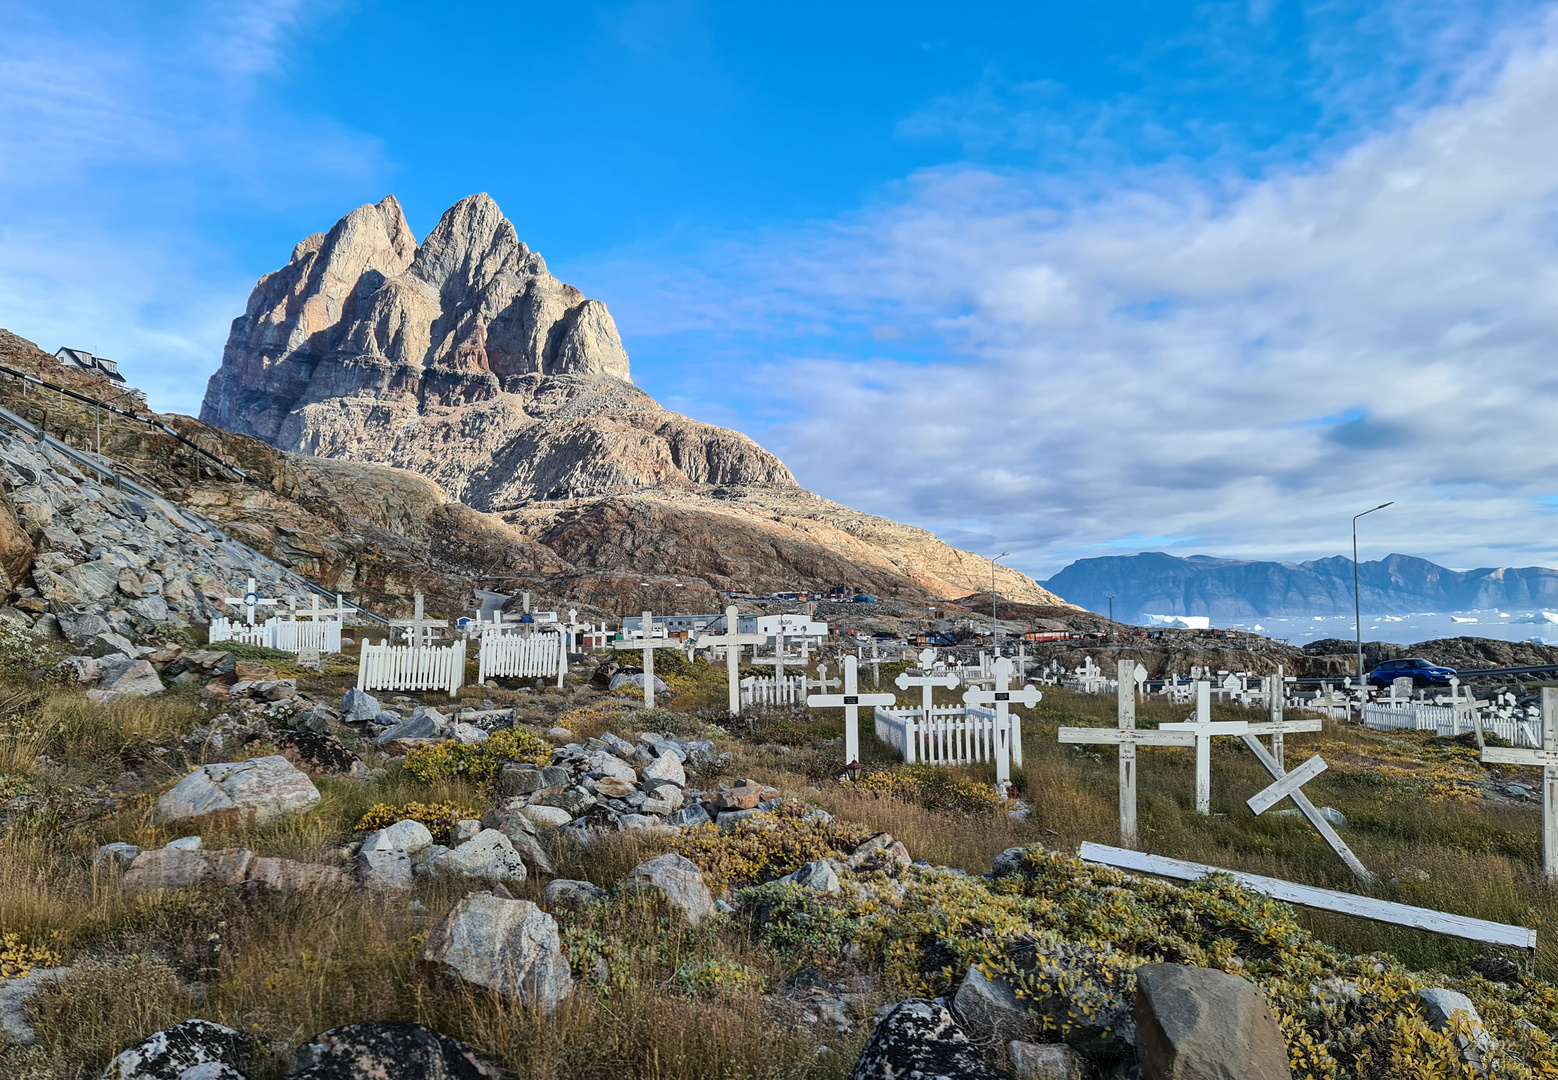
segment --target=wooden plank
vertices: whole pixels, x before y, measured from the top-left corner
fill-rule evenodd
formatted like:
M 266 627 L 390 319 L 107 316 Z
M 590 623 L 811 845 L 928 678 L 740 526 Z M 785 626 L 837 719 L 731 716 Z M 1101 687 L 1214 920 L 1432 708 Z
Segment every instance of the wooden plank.
M 1244 887 L 1285 902 L 1486 943 L 1529 949 L 1536 948 L 1536 930 L 1346 893 L 1149 854 L 1084 841 L 1078 853 L 1081 860 L 1177 880 L 1197 880 L 1210 874 L 1227 873 Z
M 1294 770 L 1287 773 L 1247 801 L 1247 805 L 1258 816 L 1287 797 L 1327 768 L 1326 762 L 1316 754 Z

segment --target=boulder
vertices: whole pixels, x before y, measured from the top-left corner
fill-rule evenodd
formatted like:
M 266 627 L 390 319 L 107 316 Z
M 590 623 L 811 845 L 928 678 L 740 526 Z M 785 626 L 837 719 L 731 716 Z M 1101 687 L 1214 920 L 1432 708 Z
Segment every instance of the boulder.
M 338 867 L 334 866 L 273 857 L 256 857 L 251 862 L 244 881 L 245 887 L 259 890 L 280 891 L 317 891 L 346 887 L 349 883 L 348 875 Z
M 456 742 L 467 745 L 487 740 L 491 735 L 485 730 L 473 724 L 461 722 L 455 722 L 449 732 Z
M 1145 965 L 1137 969 L 1136 1022 L 1136 1051 L 1143 1080 L 1288 1080 L 1291 1076 L 1286 1042 L 1258 987 L 1247 979 L 1214 969 L 1162 963 Z
M 504 1073 L 458 1041 L 415 1023 L 367 1021 L 327 1030 L 300 1048 L 286 1080 L 498 1080 Z
M 790 874 L 783 877 L 778 880 L 796 884 L 808 888 L 827 893 L 838 893 L 841 887 L 838 876 L 833 866 L 826 859 L 808 862 Z
M 513 762 L 508 762 L 503 765 L 499 773 L 496 789 L 499 797 L 508 797 L 533 794 L 540 791 L 545 785 L 541 771 L 532 765 Z
M 567 879 L 555 879 L 546 885 L 542 892 L 542 902 L 548 909 L 561 908 L 576 909 L 586 904 L 606 901 L 608 895 L 606 891 L 587 881 Z
M 102 1080 L 179 1080 L 190 1070 L 203 1065 L 225 1065 L 241 1075 L 255 1062 L 257 1046 L 254 1036 L 201 1019 L 192 1019 L 153 1034 L 138 1044 L 123 1051 L 111 1061 L 102 1074 Z
M 245 879 L 254 856 L 247 849 L 187 850 L 172 847 L 140 852 L 133 860 L 123 879 L 123 889 L 130 894 L 213 885 L 231 887 L 240 885 Z
M 127 869 L 142 850 L 139 846 L 123 842 L 115 842 L 99 846 L 93 857 L 92 863 L 94 867 L 105 866 Z
M 696 827 L 709 824 L 713 821 L 701 804 L 693 804 L 667 816 L 665 824 L 673 826 Z
M 438 856 L 432 866 L 437 872 L 496 884 L 518 883 L 526 878 L 526 869 L 522 859 L 507 836 L 499 830 L 483 829 L 477 836 Z
M 228 818 L 258 826 L 268 825 L 285 817 L 310 810 L 320 802 L 320 794 L 308 777 L 280 754 L 238 762 L 207 765 L 187 775 L 158 801 L 151 816 L 153 824 Z
M 556 921 L 530 901 L 500 898 L 486 893 L 474 893 L 459 901 L 431 932 L 418 957 L 419 967 L 436 977 L 456 980 L 496 991 L 524 1005 L 533 1005 L 549 1012 L 572 991 L 572 978 L 567 960 L 562 954 Z
M 274 733 L 273 740 L 286 758 L 305 771 L 315 775 L 352 773 L 357 770 L 359 758 L 334 736 L 304 727 L 298 730 Z
M 604 776 L 595 782 L 594 791 L 597 796 L 608 798 L 625 799 L 633 795 L 637 789 L 630 781 L 613 776 Z
M 375 697 L 357 688 L 351 688 L 345 693 L 340 704 L 339 715 L 342 723 L 357 724 L 375 720 L 381 713 L 381 706 Z
M 1018 996 L 1011 984 L 1003 978 L 989 979 L 976 963 L 969 967 L 953 1001 L 959 1017 L 967 1028 L 1002 1039 L 1025 1034 L 1036 1034 L 1041 1026 Z
M 997 1080 L 1006 1080 L 1005 1075 L 984 1061 L 944 1004 L 938 1000 L 910 999 L 893 1006 L 879 1021 L 850 1075 L 850 1080 Z
M 640 780 L 652 786 L 656 784 L 669 783 L 679 787 L 685 787 L 686 777 L 681 758 L 674 753 L 667 752 L 661 754 L 654 762 L 641 771 Z
M 573 815 L 566 810 L 558 807 L 539 805 L 530 805 L 521 809 L 520 813 L 539 830 L 545 830 L 554 829 L 567 824 L 573 819 Z
M 611 677 L 608 686 L 608 691 L 615 691 L 627 685 L 642 691 L 644 684 L 644 673 L 623 673 L 619 672 Z M 654 695 L 667 695 L 671 692 L 669 685 L 655 675 L 653 689 Z
M 1009 1051 L 1016 1080 L 1088 1080 L 1091 1072 L 1086 1059 L 1073 1048 L 1064 1044 L 1039 1044 L 1014 1040 L 1009 1045 Z
M 9 594 L 21 587 L 32 568 L 35 556 L 35 550 L 30 536 L 20 519 L 8 493 L 0 490 L 0 593 Z
M 754 809 L 765 797 L 765 789 L 760 785 L 743 783 L 716 794 L 713 801 L 715 809 L 721 812 Z
M 90 612 L 73 612 L 67 611 L 58 613 L 56 617 L 62 633 L 71 644 L 80 647 L 88 644 L 101 634 L 111 632 L 112 628 L 103 616 Z
M 356 857 L 356 874 L 359 881 L 369 889 L 399 891 L 408 890 L 413 886 L 414 872 L 410 855 L 403 849 L 383 848 L 370 851 L 359 850 Z
M 71 656 L 65 658 L 54 666 L 53 671 L 65 673 L 74 681 L 83 685 L 94 685 L 102 678 L 103 672 L 102 661 L 98 658 L 83 656 Z
M 87 694 L 89 700 L 100 703 L 134 697 L 155 695 L 163 692 L 165 687 L 152 664 L 148 660 L 132 658 L 126 655 L 114 654 L 99 660 L 101 675 L 98 687 Z
M 43 990 L 46 985 L 69 974 L 71 968 L 33 968 L 25 975 L 0 980 L 0 1042 L 7 1040 L 22 1046 L 29 1046 L 37 1042 L 37 1032 L 33 1027 L 26 1008 L 27 1002 Z
M 1454 1036 L 1463 1060 L 1480 1068 L 1483 1056 L 1493 1049 L 1492 1037 L 1486 1029 L 1475 1006 L 1466 995 L 1446 988 L 1426 988 L 1418 991 L 1417 996 L 1423 1003 L 1428 1024 L 1436 1031 L 1447 1032 L 1464 1025 L 1469 1032 L 1454 1031 Z
M 433 838 L 427 827 L 415 820 L 404 819 L 371 834 L 363 842 L 359 852 L 388 851 L 401 851 L 414 855 L 432 846 Z
M 585 761 L 585 771 L 593 776 L 617 778 L 631 785 L 637 782 L 638 775 L 634 768 L 616 755 L 606 750 L 598 750 L 589 754 Z
M 530 871 L 550 876 L 555 870 L 545 850 L 530 831 L 533 827 L 521 814 L 501 811 L 490 811 L 484 818 L 482 823 L 486 828 L 495 829 L 505 835 Z
M 627 887 L 651 890 L 660 894 L 673 909 L 679 912 L 693 925 L 697 925 L 715 910 L 712 896 L 697 866 L 682 856 L 673 852 L 643 860 L 630 872 L 624 883 Z
M 446 735 L 447 727 L 433 718 L 438 715 L 434 712 L 433 716 L 417 716 L 392 726 L 379 735 L 376 741 L 378 746 L 386 747 L 395 742 L 443 739 Z

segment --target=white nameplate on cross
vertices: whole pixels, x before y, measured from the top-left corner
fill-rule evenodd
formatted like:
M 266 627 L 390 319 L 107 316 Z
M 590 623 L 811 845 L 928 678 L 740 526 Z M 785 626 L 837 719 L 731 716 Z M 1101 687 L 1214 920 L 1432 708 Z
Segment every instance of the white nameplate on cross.
M 1159 730 L 1186 731 L 1194 733 L 1196 740 L 1195 793 L 1196 812 L 1210 817 L 1210 790 L 1211 786 L 1210 755 L 1212 738 L 1219 736 L 1242 736 L 1248 733 L 1248 721 L 1212 721 L 1210 717 L 1210 683 L 1204 681 L 1196 683 L 1196 720 L 1159 725 Z
M 990 690 L 969 689 L 961 696 L 965 705 L 992 705 L 996 713 L 996 731 L 999 742 L 995 755 L 997 782 L 1003 795 L 1010 779 L 1009 762 L 1014 760 L 1021 765 L 1020 732 L 1016 718 L 1009 714 L 1009 705 L 1016 704 L 1034 708 L 1042 699 L 1042 692 L 1030 685 L 1018 690 L 1008 689 L 1013 672 L 1012 660 L 999 656 L 993 663 L 994 688 Z
M 1542 771 L 1542 844 L 1544 876 L 1551 881 L 1558 880 L 1558 688 L 1543 687 L 1541 693 L 1542 748 L 1484 747 L 1480 756 L 1483 763 L 1541 767 Z
M 846 654 L 843 658 L 843 694 L 816 694 L 807 696 L 807 706 L 814 708 L 826 708 L 841 707 L 845 710 L 845 751 L 846 765 L 856 765 L 859 760 L 859 707 L 892 706 L 897 703 L 895 696 L 887 693 L 860 694 L 858 690 L 856 658 Z
M 723 635 L 706 634 L 699 636 L 696 641 L 697 648 L 724 646 L 727 667 L 729 696 L 728 705 L 731 716 L 738 716 L 741 708 L 740 701 L 739 672 L 741 648 L 746 645 L 759 646 L 767 642 L 767 635 L 757 633 L 739 634 L 739 610 L 733 605 L 726 608 L 726 629 Z
M 1136 705 L 1133 681 L 1134 661 L 1122 660 L 1119 664 L 1119 677 L 1117 681 L 1118 725 L 1116 729 L 1098 728 L 1059 728 L 1058 741 L 1063 744 L 1113 744 L 1118 746 L 1121 837 L 1121 847 L 1134 848 L 1137 841 L 1136 802 L 1136 748 L 1140 745 L 1194 746 L 1195 735 L 1189 732 L 1142 729 L 1135 728 Z

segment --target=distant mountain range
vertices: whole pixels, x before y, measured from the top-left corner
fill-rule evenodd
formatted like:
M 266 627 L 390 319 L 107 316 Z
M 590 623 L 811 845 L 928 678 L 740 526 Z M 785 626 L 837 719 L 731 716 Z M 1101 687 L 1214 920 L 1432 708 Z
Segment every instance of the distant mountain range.
M 1078 560 L 1041 585 L 1068 601 L 1102 614 L 1109 610 L 1109 594 L 1114 594 L 1113 609 L 1116 620 L 1137 623 L 1144 614 L 1211 616 L 1215 623 L 1259 617 L 1341 615 L 1353 612 L 1353 563 L 1344 556 L 1297 563 L 1226 559 L 1200 555 L 1181 558 L 1157 551 L 1130 555 Z M 1380 560 L 1360 563 L 1359 572 L 1362 606 L 1365 615 L 1504 609 L 1558 608 L 1558 570 L 1543 567 L 1495 568 L 1455 571 L 1421 559 L 1394 553 Z

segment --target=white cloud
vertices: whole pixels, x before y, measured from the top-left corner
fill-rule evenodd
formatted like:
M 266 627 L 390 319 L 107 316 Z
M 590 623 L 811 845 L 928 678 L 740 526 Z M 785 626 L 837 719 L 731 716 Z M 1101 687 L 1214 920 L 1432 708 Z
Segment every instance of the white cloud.
M 1127 536 L 1195 537 L 1194 548 L 1219 554 L 1292 559 L 1337 553 L 1348 544 L 1350 514 L 1389 498 L 1398 504 L 1368 522 L 1367 551 L 1399 550 L 1458 563 L 1558 562 L 1544 498 L 1558 489 L 1558 444 L 1551 435 L 1558 394 L 1558 20 L 1468 62 L 1460 90 L 1310 164 L 1285 166 L 1255 180 L 1165 166 L 1068 178 L 955 168 L 916 176 L 899 199 L 843 222 L 724 248 L 707 262 L 695 312 L 676 315 L 680 334 L 716 323 L 733 275 L 751 289 L 733 329 L 803 338 L 806 319 L 834 328 L 755 376 L 764 393 L 791 401 L 799 417 L 762 433 L 805 482 L 844 502 L 929 526 L 977 549 L 1016 547 L 1026 568 L 1042 574 Z M 950 361 L 893 358 L 895 342 L 869 339 L 880 325 L 943 336 L 958 356 Z M 863 345 L 846 344 L 847 323 L 858 324 Z M 852 348 L 882 356 L 863 363 Z

